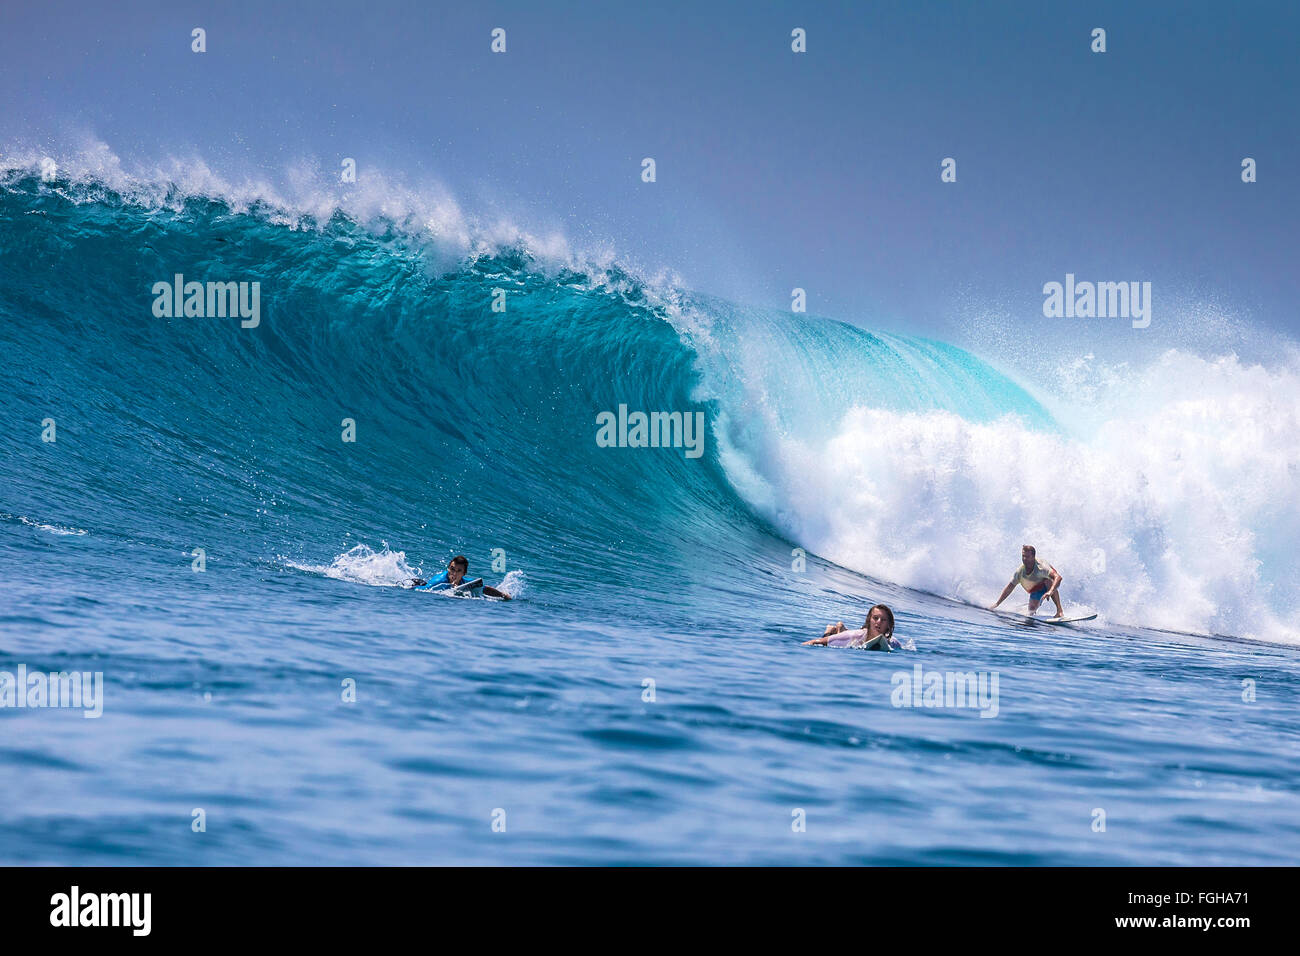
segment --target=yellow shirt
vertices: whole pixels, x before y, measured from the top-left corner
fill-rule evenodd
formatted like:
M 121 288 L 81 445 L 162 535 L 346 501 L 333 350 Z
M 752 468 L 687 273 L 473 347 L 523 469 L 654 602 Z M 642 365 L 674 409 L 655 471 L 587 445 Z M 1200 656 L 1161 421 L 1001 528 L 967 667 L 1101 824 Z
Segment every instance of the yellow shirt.
M 1023 564 L 1018 567 L 1013 577 L 1013 584 L 1021 584 L 1025 590 L 1031 592 L 1044 582 L 1050 582 L 1052 572 L 1042 558 L 1036 560 L 1034 572 L 1027 571 Z

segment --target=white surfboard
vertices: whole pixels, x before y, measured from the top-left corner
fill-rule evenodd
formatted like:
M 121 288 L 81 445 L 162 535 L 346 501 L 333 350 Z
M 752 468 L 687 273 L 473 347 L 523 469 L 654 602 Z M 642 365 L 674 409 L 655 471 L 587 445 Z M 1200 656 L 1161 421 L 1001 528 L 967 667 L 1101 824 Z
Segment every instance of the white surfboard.
M 451 594 L 459 597 L 464 596 L 478 596 L 477 592 L 481 591 L 484 585 L 483 579 L 479 578 L 472 581 L 466 581 L 455 587 L 449 589 Z
M 1064 624 L 1071 624 L 1091 621 L 1097 618 L 1098 614 L 1094 613 L 1072 617 L 1052 617 L 1036 616 L 1015 612 L 994 611 L 994 613 L 1009 619 L 1026 623 L 1059 625 Z

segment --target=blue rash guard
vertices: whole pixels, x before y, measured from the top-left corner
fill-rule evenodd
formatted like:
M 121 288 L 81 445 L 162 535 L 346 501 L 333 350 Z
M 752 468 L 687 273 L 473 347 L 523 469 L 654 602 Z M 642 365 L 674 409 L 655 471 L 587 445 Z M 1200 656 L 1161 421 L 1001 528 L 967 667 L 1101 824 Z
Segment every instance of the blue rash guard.
M 413 588 L 416 590 L 440 590 L 450 588 L 449 577 L 448 571 L 444 570 L 438 575 L 430 579 L 423 585 Z

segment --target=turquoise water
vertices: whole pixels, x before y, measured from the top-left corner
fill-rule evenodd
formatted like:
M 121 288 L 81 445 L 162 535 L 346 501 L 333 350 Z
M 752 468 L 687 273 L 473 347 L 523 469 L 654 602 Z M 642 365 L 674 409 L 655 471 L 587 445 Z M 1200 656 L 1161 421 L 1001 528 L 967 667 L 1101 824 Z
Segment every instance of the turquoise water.
M 98 185 L 7 174 L 0 194 L 0 671 L 103 671 L 103 716 L 53 709 L 0 709 L 0 859 L 23 863 L 1295 863 L 1300 837 L 1296 776 L 1300 669 L 1289 634 L 1295 596 L 1278 585 L 1292 568 L 1273 559 L 1240 601 L 1195 559 L 1198 525 L 1161 498 L 1127 496 L 1125 482 L 1093 489 L 1102 518 L 1083 544 L 1053 542 L 1076 599 L 1103 612 L 1095 627 L 1016 627 L 962 602 L 993 600 L 1037 508 L 989 458 L 1074 439 L 1033 392 L 959 347 L 739 306 L 651 285 L 616 267 L 557 262 L 508 244 L 448 264 L 408 230 L 338 216 L 308 221 L 192 195 L 145 203 Z M 155 318 L 151 288 L 180 271 L 188 278 L 261 282 L 261 324 L 245 330 L 235 318 Z M 700 458 L 676 448 L 599 448 L 595 416 L 619 409 L 702 413 L 707 428 Z M 886 656 L 797 646 L 832 620 L 856 625 L 875 601 L 890 603 L 910 649 Z M 997 675 L 996 716 L 972 706 L 898 706 L 896 686 L 920 665 L 923 673 Z M 463 601 L 395 587 L 458 554 L 517 601 Z M 1181 595 L 1172 629 L 1145 629 L 1125 602 L 1136 588 Z M 1235 516 L 1268 548 L 1268 528 L 1295 521 L 1294 502 Z M 1091 545 L 1102 540 L 1111 571 L 1096 571 Z M 492 311 L 493 289 L 506 289 L 507 311 Z M 1005 530 L 981 539 L 962 522 Z

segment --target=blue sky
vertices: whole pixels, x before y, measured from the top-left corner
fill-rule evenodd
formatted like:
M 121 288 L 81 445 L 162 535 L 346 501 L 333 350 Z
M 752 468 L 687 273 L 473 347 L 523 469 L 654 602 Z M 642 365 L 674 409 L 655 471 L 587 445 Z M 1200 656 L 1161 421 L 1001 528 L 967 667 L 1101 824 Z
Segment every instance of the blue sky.
M 168 2 L 6 4 L 0 15 L 0 151 L 24 143 L 52 148 L 92 133 L 130 164 L 195 153 L 228 176 L 275 175 L 304 158 L 334 169 L 342 156 L 410 183 L 442 182 L 470 212 L 497 212 L 533 229 L 559 228 L 579 243 L 608 240 L 631 264 L 677 269 L 692 287 L 746 302 L 788 308 L 791 287 L 808 289 L 810 311 L 864 324 L 959 339 L 992 313 L 1009 339 L 1065 335 L 1074 346 L 1176 345 L 1196 332 L 1191 317 L 1216 308 L 1266 330 L 1300 338 L 1296 227 L 1300 188 L 1291 166 L 1300 156 L 1300 5 L 1293 3 L 682 2 L 622 3 L 250 2 L 200 4 Z M 1152 281 L 1155 319 L 1148 330 L 1128 331 L 1123 320 L 1043 327 L 1041 287 L 1071 271 L 1082 279 Z M 1259 182 L 1242 184 L 1239 162 L 1248 155 L 1259 162 Z M 508 53 L 488 51 L 493 27 L 507 29 Z M 206 28 L 208 53 L 190 52 L 190 29 Z M 640 160 L 657 159 L 658 183 L 640 182 Z M 808 53 L 790 52 L 792 28 L 807 29 Z M 1090 52 L 1092 28 L 1106 28 L 1108 53 Z M 945 156 L 958 162 L 958 182 L 939 182 Z

